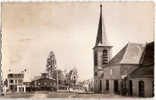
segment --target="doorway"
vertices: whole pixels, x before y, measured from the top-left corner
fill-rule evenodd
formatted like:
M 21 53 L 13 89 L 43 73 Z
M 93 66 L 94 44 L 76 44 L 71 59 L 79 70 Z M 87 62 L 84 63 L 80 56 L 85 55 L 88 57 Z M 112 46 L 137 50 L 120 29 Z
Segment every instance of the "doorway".
M 144 97 L 144 81 L 139 81 L 139 97 Z
M 118 80 L 114 80 L 114 92 L 117 93 L 118 93 L 118 87 L 119 89 L 118 84 Z
M 109 80 L 106 80 L 106 89 L 108 92 L 109 88 Z
M 129 80 L 129 95 L 132 96 L 133 94 L 133 88 L 132 90 L 133 86 L 132 80 Z
M 100 80 L 100 87 L 99 91 L 102 92 L 102 80 Z

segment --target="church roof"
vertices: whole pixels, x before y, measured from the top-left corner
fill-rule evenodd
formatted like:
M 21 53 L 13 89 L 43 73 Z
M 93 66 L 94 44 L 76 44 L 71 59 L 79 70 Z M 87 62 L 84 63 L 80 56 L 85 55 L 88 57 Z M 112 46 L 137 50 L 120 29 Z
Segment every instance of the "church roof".
M 121 61 L 126 51 L 126 49 L 128 45 L 128 44 L 120 50 L 110 61 L 109 64 L 119 64 Z
M 131 73 L 130 76 L 132 78 L 153 78 L 154 76 L 154 65 L 150 65 L 152 66 L 142 66 L 141 68 L 141 66 Z
M 154 42 L 150 42 L 152 43 L 148 43 L 146 46 L 145 51 L 144 49 L 144 54 L 142 56 L 142 61 L 140 67 L 133 71 L 130 75 L 131 78 L 153 78 L 154 76 Z
M 129 43 L 119 51 L 110 61 L 108 65 L 113 64 L 139 64 L 140 62 L 140 60 L 142 56 L 145 46 L 146 45 L 133 43 Z
M 154 42 L 150 42 L 152 43 L 148 43 L 145 49 L 144 54 L 142 57 L 142 63 L 141 61 L 142 66 L 144 66 L 153 65 L 154 63 Z
M 128 44 L 128 45 L 126 49 L 126 51 L 120 63 L 121 64 L 140 64 L 140 60 L 142 56 L 143 52 L 145 48 L 145 45 L 143 44 L 129 43 Z
M 102 5 L 100 5 L 100 15 L 98 27 L 97 35 L 96 42 L 95 46 L 109 46 L 109 44 L 108 44 L 105 32 L 104 27 L 102 13 Z

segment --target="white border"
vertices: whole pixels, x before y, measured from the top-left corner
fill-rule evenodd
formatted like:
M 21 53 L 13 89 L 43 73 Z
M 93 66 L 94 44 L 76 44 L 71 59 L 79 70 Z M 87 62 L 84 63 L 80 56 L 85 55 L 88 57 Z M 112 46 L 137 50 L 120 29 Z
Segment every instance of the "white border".
M 67 2 L 71 2 L 70 1 L 74 2 L 78 1 L 79 2 L 145 2 L 154 1 L 155 3 L 156 0 L 0 0 L 2 2 L 54 2 L 52 1 L 59 2 L 65 2 L 63 1 Z
M 55 2 L 53 1 L 58 2 L 151 2 L 151 1 L 155 3 L 153 4 L 156 4 L 156 0 L 0 0 L 0 4 L 2 2 Z M 130 98 L 88 98 L 85 100 L 89 99 L 87 100 L 108 100 L 106 99 L 112 100 L 116 99 L 117 100 L 125 99 L 129 100 L 133 99 L 138 100 L 142 99 L 141 100 L 147 99 L 148 100 L 155 100 L 156 98 L 156 93 L 155 94 L 154 98 L 132 98 L 134 97 Z M 61 100 L 59 99 L 64 100 L 74 100 L 72 99 L 78 100 L 82 100 L 85 98 L 52 98 L 50 99 L 57 100 Z M 155 31 L 156 27 L 155 23 L 156 25 L 155 20 L 156 12 L 155 10 L 154 13 L 154 42 L 156 38 Z M 20 99 L 29 100 L 27 99 L 32 100 L 37 100 L 39 99 L 27 98 L 17 98 L 16 100 L 22 100 Z M 154 75 L 155 76 L 156 76 L 156 70 L 154 67 Z M 154 92 L 156 92 L 156 87 L 156 85 L 154 85 Z M 44 99 L 40 99 L 43 100 L 51 100 L 48 98 Z M 156 81 L 154 77 L 154 83 L 156 83 Z M 4 98 L 0 98 L 0 100 L 4 100 Z M 8 99 L 7 97 L 7 100 L 13 100 L 15 99 Z M 155 56 L 156 58 L 156 54 L 155 52 Z M 156 43 L 155 46 L 156 48 Z M 156 10 L 156 6 L 155 9 Z M 156 49 L 155 50 L 156 52 Z M 156 62 L 156 59 L 155 60 Z

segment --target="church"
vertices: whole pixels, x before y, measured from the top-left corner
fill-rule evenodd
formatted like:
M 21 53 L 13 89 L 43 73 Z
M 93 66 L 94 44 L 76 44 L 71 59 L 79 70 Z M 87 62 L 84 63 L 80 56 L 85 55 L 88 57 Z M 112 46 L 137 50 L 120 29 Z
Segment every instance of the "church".
M 127 96 L 146 97 L 152 97 L 154 94 L 154 76 L 153 72 L 154 66 L 154 42 L 144 44 L 132 43 L 127 43 L 112 59 L 111 55 L 112 53 L 111 51 L 113 46 L 109 44 L 109 43 L 106 38 L 104 29 L 102 12 L 102 5 L 100 5 L 100 15 L 98 27 L 97 36 L 95 45 L 93 49 L 94 59 L 94 92 L 97 93 L 107 93 L 123 95 Z

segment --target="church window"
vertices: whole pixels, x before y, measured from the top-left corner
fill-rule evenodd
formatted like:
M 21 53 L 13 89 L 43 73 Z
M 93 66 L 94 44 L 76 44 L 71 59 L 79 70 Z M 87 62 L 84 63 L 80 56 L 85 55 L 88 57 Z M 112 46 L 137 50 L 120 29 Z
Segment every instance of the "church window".
M 98 62 L 97 59 L 97 52 L 94 52 L 94 64 L 96 67 Z
M 103 65 L 106 64 L 108 64 L 108 51 L 107 50 L 103 50 Z
M 97 76 L 97 72 L 96 73 L 95 71 L 94 76 Z

